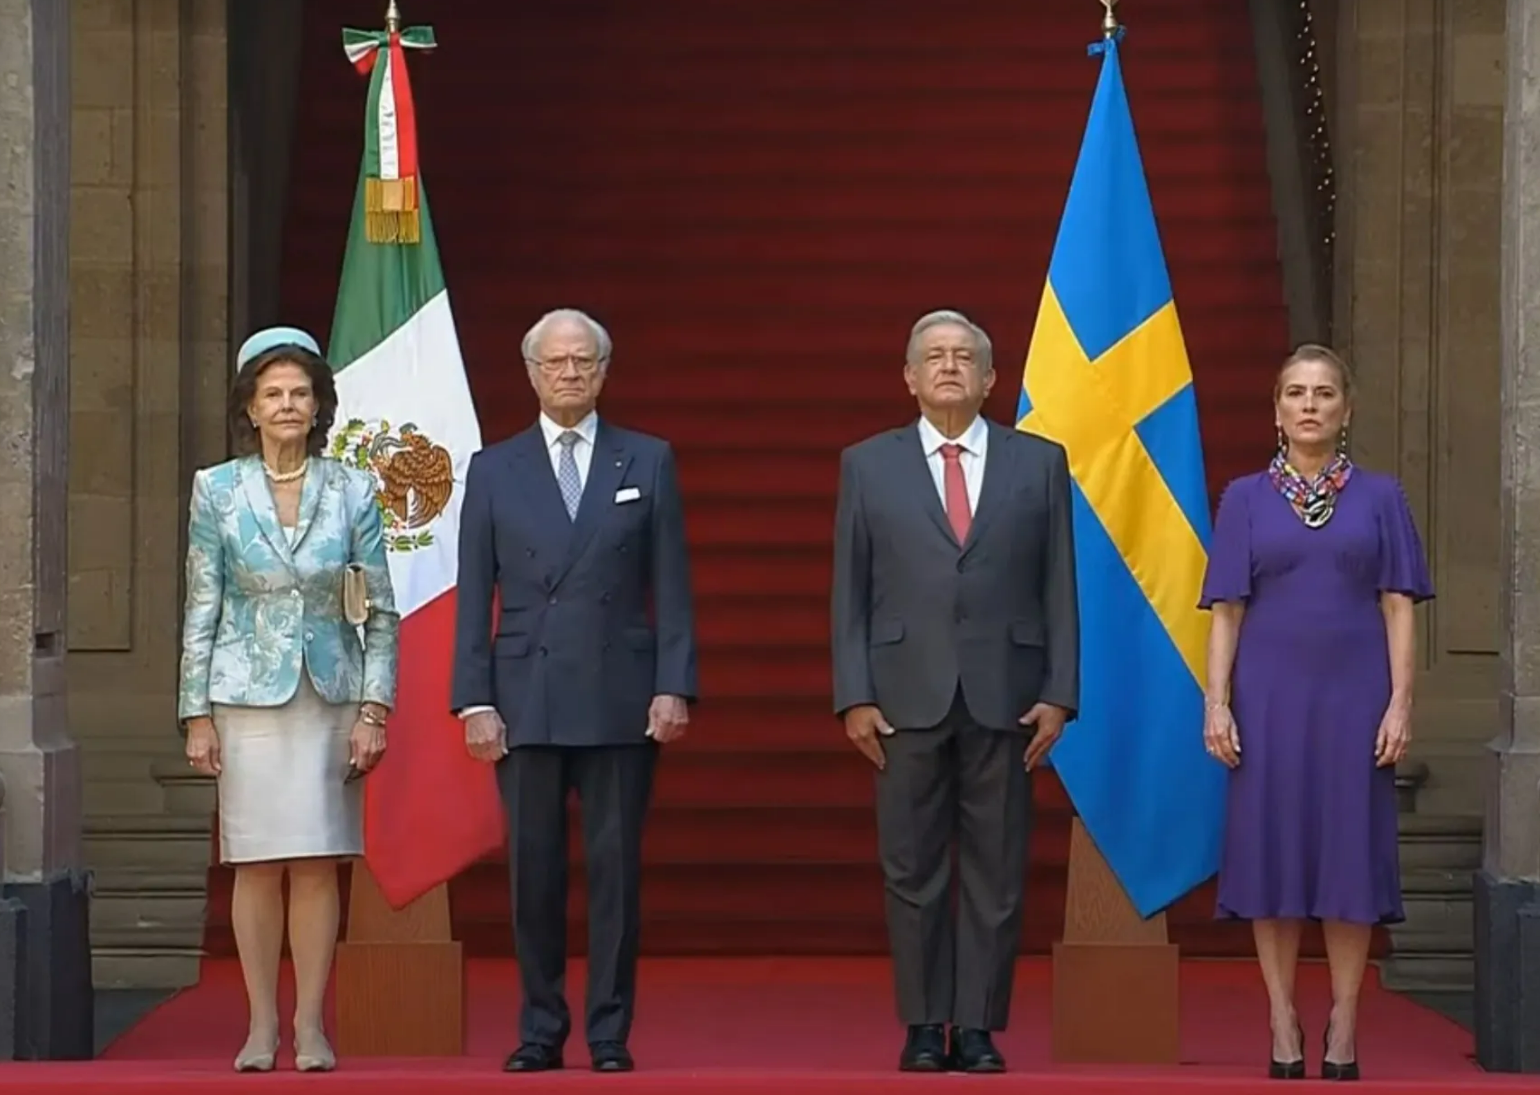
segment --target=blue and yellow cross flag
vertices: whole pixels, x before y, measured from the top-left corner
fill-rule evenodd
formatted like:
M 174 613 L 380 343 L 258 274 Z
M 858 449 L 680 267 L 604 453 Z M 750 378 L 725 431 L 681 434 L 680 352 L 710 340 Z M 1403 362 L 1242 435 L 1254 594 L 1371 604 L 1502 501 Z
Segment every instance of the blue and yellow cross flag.
M 1073 486 L 1073 515 L 1082 635 L 1081 709 L 1050 757 L 1087 831 L 1141 916 L 1152 916 L 1209 879 L 1217 869 L 1223 823 L 1224 769 L 1206 754 L 1202 741 L 1207 614 L 1197 609 L 1211 532 L 1193 382 L 1119 61 L 1121 30 L 1090 47 L 1101 68 L 1024 367 L 1017 428 L 1053 439 L 1066 447 Z

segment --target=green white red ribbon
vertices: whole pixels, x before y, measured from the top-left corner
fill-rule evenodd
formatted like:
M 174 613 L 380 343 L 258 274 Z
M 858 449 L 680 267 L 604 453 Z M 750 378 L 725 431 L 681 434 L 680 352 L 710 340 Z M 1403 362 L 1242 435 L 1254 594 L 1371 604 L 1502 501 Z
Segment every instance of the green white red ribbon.
M 413 27 L 398 31 L 343 30 L 345 55 L 359 72 L 370 77 L 364 150 L 365 234 L 372 243 L 417 243 L 420 239 L 418 188 L 418 153 L 416 115 L 405 55 L 407 49 L 428 50 L 436 47 L 431 27 Z M 377 63 L 383 49 L 387 63 Z

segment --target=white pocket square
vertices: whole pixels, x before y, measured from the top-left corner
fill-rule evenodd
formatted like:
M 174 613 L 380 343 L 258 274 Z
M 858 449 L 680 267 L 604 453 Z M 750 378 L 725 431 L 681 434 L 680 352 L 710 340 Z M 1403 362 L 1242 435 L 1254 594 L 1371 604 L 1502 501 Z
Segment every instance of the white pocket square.
M 642 495 L 638 487 L 626 487 L 616 492 L 614 500 L 615 504 L 621 504 L 637 500 Z

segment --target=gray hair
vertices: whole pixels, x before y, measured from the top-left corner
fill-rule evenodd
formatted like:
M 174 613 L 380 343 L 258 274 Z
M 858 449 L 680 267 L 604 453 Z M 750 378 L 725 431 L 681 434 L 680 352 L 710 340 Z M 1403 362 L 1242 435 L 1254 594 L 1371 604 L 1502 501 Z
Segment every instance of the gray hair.
M 521 345 L 522 357 L 527 364 L 535 364 L 537 350 L 549 327 L 559 322 L 568 321 L 576 323 L 586 329 L 595 342 L 597 363 L 600 371 L 606 371 L 611 358 L 613 347 L 612 339 L 603 325 L 583 311 L 572 308 L 559 308 L 548 312 L 533 324 L 524 336 Z
M 929 329 L 944 325 L 958 326 L 970 332 L 975 344 L 976 361 L 982 370 L 992 369 L 993 354 L 992 343 L 987 333 L 958 310 L 938 309 L 923 315 L 911 328 L 904 358 L 909 365 L 919 364 L 917 356 L 920 338 Z

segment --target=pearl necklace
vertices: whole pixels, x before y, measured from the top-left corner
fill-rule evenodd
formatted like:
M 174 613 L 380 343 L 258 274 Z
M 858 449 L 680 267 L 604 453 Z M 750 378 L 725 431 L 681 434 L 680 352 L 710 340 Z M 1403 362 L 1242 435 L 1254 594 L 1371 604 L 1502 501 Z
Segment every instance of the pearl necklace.
M 263 465 L 266 476 L 271 482 L 280 484 L 294 482 L 305 475 L 308 465 L 308 456 L 302 464 L 292 471 L 285 473 L 276 473 L 264 460 Z

